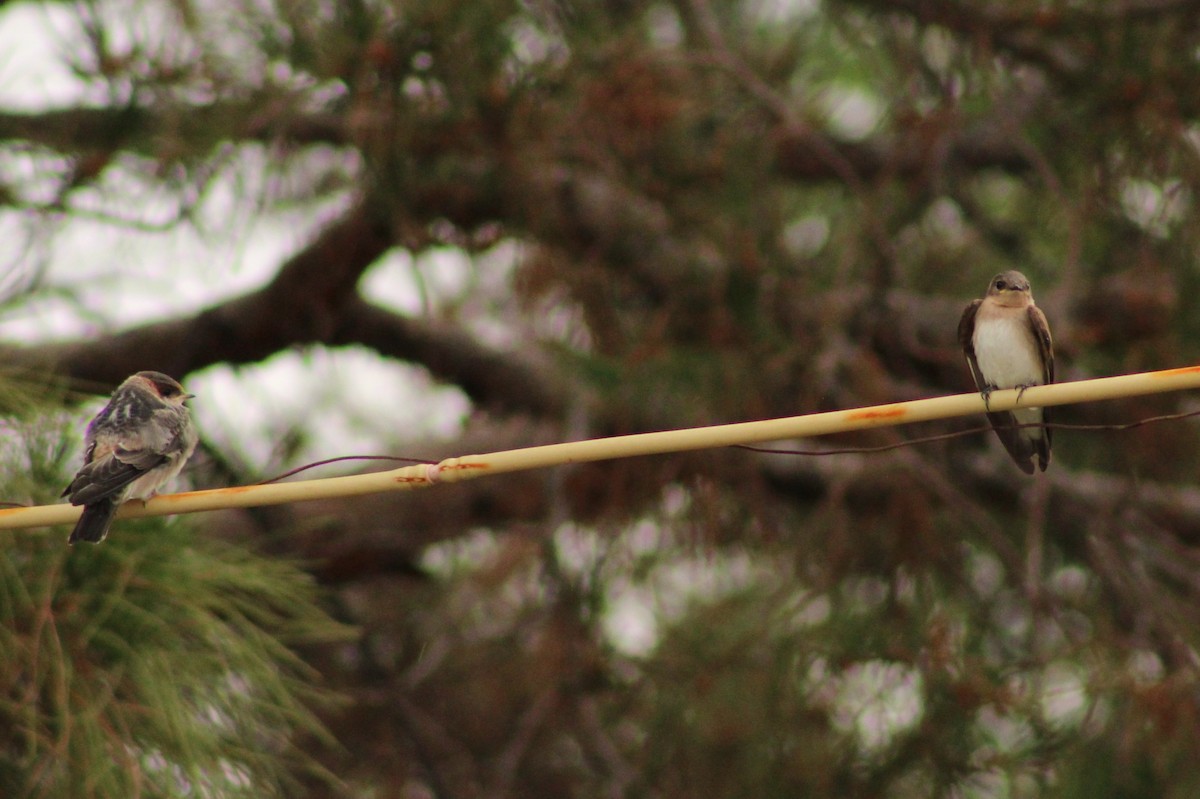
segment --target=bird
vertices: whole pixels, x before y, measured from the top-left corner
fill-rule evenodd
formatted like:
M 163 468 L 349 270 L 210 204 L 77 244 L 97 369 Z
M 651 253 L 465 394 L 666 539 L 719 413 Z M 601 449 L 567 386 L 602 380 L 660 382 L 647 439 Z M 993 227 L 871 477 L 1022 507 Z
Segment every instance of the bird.
M 987 406 L 992 390 L 1017 388 L 1022 393 L 1031 386 L 1051 384 L 1054 380 L 1054 359 L 1052 337 L 1046 317 L 1034 302 L 1029 281 L 1022 273 L 1013 270 L 994 275 L 984 297 L 971 302 L 963 312 L 958 329 L 958 336 L 975 383 Z M 1035 473 L 1035 457 L 1039 468 L 1045 472 L 1051 457 L 1051 430 L 1047 427 L 1019 427 L 1019 425 L 1044 424 L 1049 417 L 1043 408 L 1022 408 L 1010 411 L 986 413 L 990 424 L 1017 466 L 1030 475 Z
M 106 537 L 117 508 L 128 499 L 150 499 L 160 487 L 179 473 L 196 448 L 198 439 L 186 401 L 193 397 L 174 379 L 158 371 L 140 371 L 122 382 L 103 409 L 89 423 L 84 440 L 84 464 L 62 494 L 75 506 L 83 505 L 84 509 L 68 540 L 69 545 L 81 541 L 99 543 Z

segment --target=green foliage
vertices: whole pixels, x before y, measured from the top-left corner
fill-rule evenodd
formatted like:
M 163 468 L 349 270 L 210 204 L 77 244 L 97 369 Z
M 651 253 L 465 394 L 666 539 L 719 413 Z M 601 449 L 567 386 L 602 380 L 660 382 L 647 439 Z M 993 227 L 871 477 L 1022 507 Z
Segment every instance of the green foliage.
M 330 698 L 292 647 L 346 635 L 318 606 L 314 581 L 287 562 L 258 556 L 237 546 L 197 537 L 185 520 L 158 518 L 119 522 L 102 545 L 67 547 L 64 529 L 4 532 L 0 565 L 0 795 L 15 797 L 70 797 L 281 796 L 306 772 L 315 777 L 320 771 L 297 747 L 297 737 L 323 734 L 314 710 Z M 67 428 L 43 419 L 9 431 L 0 456 L 3 493 L 51 503 L 66 477 Z
M 564 395 L 570 421 L 536 409 L 510 426 L 539 441 L 766 417 L 958 392 L 968 385 L 954 330 L 963 306 L 995 271 L 1025 271 L 1055 332 L 1060 379 L 1183 365 L 1200 358 L 1200 214 L 1199 29 L 1192 4 L 1151 0 L 379 0 L 204 3 L 96 0 L 80 12 L 154 8 L 180 25 L 140 25 L 129 12 L 98 17 L 78 65 L 94 90 L 77 114 L 0 120 L 7 153 L 26 165 L 6 172 L 0 203 L 43 203 L 53 216 L 125 216 L 141 203 L 159 220 L 160 190 L 181 195 L 180 206 L 244 207 L 259 174 L 267 209 L 349 195 L 390 222 L 396 246 L 415 256 L 446 246 L 478 253 L 500 241 L 513 259 L 478 259 L 476 278 L 450 302 L 432 288 L 422 299 L 430 320 L 397 313 L 371 341 L 519 410 L 523 393 L 469 355 L 460 371 L 446 370 L 481 335 L 548 358 L 546 385 Z M 393 505 L 357 501 L 270 525 L 274 543 L 331 556 L 318 567 L 366 633 L 357 648 L 313 661 L 354 703 L 328 721 L 349 750 L 339 771 L 360 795 L 742 797 L 1182 797 L 1200 794 L 1200 497 L 1193 488 L 1200 450 L 1196 427 L 1177 423 L 1125 432 L 1059 431 L 1051 473 L 1028 482 L 981 435 L 864 456 L 801 457 L 725 451 L 567 467 L 519 483 L 443 486 Z M 102 548 L 66 550 L 58 533 L 9 534 L 0 564 L 0 793 L 55 795 L 277 794 L 302 759 L 290 736 L 312 728 L 313 676 L 289 645 L 330 634 L 307 583 L 288 566 L 190 536 L 188 521 L 123 522 Z M 21 429 L 10 439 L 4 498 L 50 502 L 66 476 L 64 437 Z M 299 342 L 262 320 L 227 328 L 237 360 L 356 328 L 329 306 Z M 1188 396 L 1064 407 L 1055 420 L 1107 424 L 1191 408 Z M 368 265 L 327 247 L 303 252 L 332 278 L 305 286 L 351 285 Z M 484 431 L 455 452 L 488 450 L 495 420 L 480 412 L 466 426 Z M 833 444 L 897 444 L 908 431 L 869 431 Z M 436 541 L 464 548 L 458 568 L 438 570 Z M 224 331 L 224 309 L 179 324 Z M 280 313 L 281 328 L 311 307 L 299 300 Z M 8 394 L 0 412 L 37 405 Z

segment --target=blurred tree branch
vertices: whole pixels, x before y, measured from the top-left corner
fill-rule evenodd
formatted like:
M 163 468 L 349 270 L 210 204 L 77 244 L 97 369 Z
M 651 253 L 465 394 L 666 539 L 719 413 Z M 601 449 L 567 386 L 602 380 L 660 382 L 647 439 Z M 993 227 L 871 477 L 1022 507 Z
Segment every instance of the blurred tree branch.
M 114 387 L 133 372 L 150 367 L 181 376 L 217 363 L 247 364 L 292 347 L 319 344 L 333 346 L 364 345 L 383 355 L 424 365 L 435 378 L 456 384 L 482 407 L 554 416 L 562 411 L 562 397 L 551 389 L 542 373 L 516 355 L 492 350 L 450 325 L 409 319 L 364 301 L 355 289 L 361 274 L 392 246 L 391 230 L 375 211 L 361 204 L 327 227 L 311 244 L 288 260 L 266 287 L 187 317 L 159 322 L 85 340 L 0 349 L 7 366 L 35 371 L 46 368 L 74 383 L 98 390 Z
M 1123 0 L 1119 2 L 1101 2 L 1085 5 L 1063 4 L 1031 10 L 1002 3 L 983 3 L 930 0 L 899 0 L 884 2 L 876 0 L 847 0 L 858 5 L 872 7 L 880 11 L 901 12 L 915 17 L 924 23 L 938 24 L 955 31 L 966 33 L 1030 31 L 1045 35 L 1063 31 L 1079 32 L 1090 29 L 1176 16 L 1183 13 L 1200 9 L 1200 3 L 1195 0 Z
M 333 113 L 298 112 L 288 103 L 277 99 L 266 105 L 260 100 L 166 107 L 162 105 L 113 107 L 71 107 L 32 112 L 0 111 L 0 141 L 18 141 L 65 153 L 104 148 L 131 152 L 153 158 L 161 154 L 156 141 L 166 134 L 194 138 L 193 144 L 210 144 L 219 140 L 281 141 L 299 145 L 319 144 L 340 145 L 347 143 L 346 126 L 341 116 Z
M 163 154 L 154 140 L 172 127 L 166 120 L 185 117 L 188 127 L 179 129 L 175 135 L 190 135 L 211 144 L 221 140 L 275 142 L 301 146 L 316 144 L 343 146 L 354 143 L 355 134 L 344 114 L 300 112 L 279 103 L 274 111 L 257 102 L 193 106 L 166 111 L 160 107 L 94 108 L 71 108 L 39 112 L 17 113 L 0 111 L 0 141 L 20 142 L 66 154 L 102 150 L 127 150 L 155 159 Z M 935 148 L 920 131 L 906 136 L 877 135 L 862 141 L 843 141 L 830 134 L 810 129 L 781 128 L 774 138 L 783 173 L 796 180 L 842 180 L 844 168 L 851 168 L 864 179 L 872 179 L 883 173 L 904 177 L 922 174 L 930 168 L 930 153 L 936 149 L 944 164 L 968 170 L 998 169 L 1018 173 L 1029 169 L 1027 158 L 992 126 L 980 123 L 971 130 L 955 134 Z M 835 154 L 843 163 L 831 161 L 830 154 Z M 187 134 L 188 130 L 204 131 L 198 134 Z M 431 142 L 424 149 L 439 147 Z

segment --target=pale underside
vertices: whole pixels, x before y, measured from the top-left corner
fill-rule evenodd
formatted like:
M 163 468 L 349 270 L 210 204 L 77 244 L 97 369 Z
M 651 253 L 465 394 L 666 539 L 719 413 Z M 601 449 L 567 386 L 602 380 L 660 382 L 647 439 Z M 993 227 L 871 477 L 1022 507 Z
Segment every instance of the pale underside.
M 978 369 L 988 383 L 1000 389 L 1044 384 L 1044 369 L 1038 345 L 1030 325 L 1026 309 L 1001 309 L 1000 313 L 988 314 L 981 308 L 975 326 L 973 341 Z M 1020 424 L 1041 423 L 1043 416 L 1041 408 L 1018 409 L 1012 412 Z M 1031 438 L 1040 438 L 1042 432 L 1035 427 L 1022 431 Z

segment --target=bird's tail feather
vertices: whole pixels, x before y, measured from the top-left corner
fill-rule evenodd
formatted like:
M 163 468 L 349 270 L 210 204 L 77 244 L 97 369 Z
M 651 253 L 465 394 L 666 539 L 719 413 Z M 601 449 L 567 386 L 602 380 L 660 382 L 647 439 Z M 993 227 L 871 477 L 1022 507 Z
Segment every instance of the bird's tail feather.
M 1035 442 L 1017 426 L 1018 422 L 1011 412 L 990 412 L 987 416 L 995 432 L 1012 459 L 1020 469 L 1028 474 L 1034 474 L 1035 468 L 1032 460 L 1035 454 Z M 1045 442 L 1045 452 L 1041 462 L 1041 469 L 1045 469 L 1049 459 L 1048 442 Z
M 92 504 L 86 505 L 67 542 L 72 545 L 78 541 L 98 543 L 105 539 L 119 503 L 112 500 L 105 500 Z

